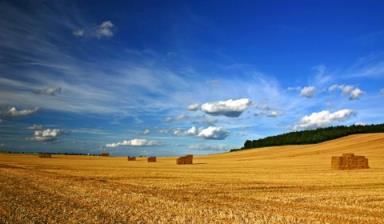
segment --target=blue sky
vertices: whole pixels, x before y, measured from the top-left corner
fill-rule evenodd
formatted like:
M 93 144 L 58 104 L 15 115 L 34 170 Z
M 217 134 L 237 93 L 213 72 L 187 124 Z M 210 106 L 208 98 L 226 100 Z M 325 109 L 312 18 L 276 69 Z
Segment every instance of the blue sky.
M 246 139 L 254 139 L 285 132 L 337 125 L 383 123 L 384 105 L 384 1 L 209 1 L 97 1 L 0 1 L 0 148 L 5 150 L 97 153 L 104 148 L 114 155 L 176 155 L 188 153 L 200 154 L 215 153 L 242 146 Z

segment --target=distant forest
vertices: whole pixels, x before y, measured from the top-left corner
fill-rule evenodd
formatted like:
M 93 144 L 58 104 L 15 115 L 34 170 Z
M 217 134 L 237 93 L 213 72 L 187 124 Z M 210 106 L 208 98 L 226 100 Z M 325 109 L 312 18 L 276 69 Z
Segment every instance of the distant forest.
M 309 130 L 292 132 L 274 136 L 264 138 L 255 140 L 246 140 L 243 147 L 239 149 L 233 149 L 230 151 L 235 151 L 253 148 L 272 146 L 288 145 L 307 144 L 319 143 L 321 142 L 338 138 L 353 134 L 366 133 L 375 133 L 384 132 L 384 124 L 374 124 L 370 125 L 362 125 L 342 126 L 338 126 L 325 128 L 321 128 L 314 130 Z

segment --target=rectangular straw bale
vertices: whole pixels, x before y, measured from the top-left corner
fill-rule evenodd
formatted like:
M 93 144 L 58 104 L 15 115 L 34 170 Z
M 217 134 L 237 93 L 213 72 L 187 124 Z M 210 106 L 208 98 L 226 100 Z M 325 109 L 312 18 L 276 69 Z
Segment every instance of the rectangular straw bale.
M 158 159 L 154 156 L 150 157 L 148 157 L 147 161 L 150 162 L 156 162 L 157 160 Z

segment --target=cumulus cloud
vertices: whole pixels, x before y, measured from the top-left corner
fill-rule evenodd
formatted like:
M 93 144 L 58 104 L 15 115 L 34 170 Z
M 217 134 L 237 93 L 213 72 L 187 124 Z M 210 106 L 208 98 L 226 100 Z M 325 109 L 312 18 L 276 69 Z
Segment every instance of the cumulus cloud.
M 197 111 L 199 109 L 200 105 L 196 103 L 188 105 L 187 109 L 190 111 Z
M 43 95 L 54 96 L 61 93 L 62 90 L 61 87 L 48 87 L 50 88 L 45 88 L 32 91 L 36 94 Z
M 205 103 L 201 105 L 201 110 L 206 113 L 211 115 L 216 116 L 220 115 L 230 117 L 239 117 L 248 107 L 251 103 L 251 101 L 247 98 L 241 98 L 243 99 L 239 99 L 235 100 L 231 99 L 225 101 L 221 101 Z
M 229 133 L 226 129 L 219 127 L 210 126 L 210 127 L 200 130 L 197 136 L 202 137 L 206 139 L 221 140 L 226 139 L 224 138 L 228 137 Z
M 300 91 L 300 96 L 301 96 L 309 98 L 313 97 L 316 91 L 316 87 L 312 86 L 307 86 L 303 87 Z
M 25 109 L 19 110 L 15 107 L 12 107 L 4 113 L 6 114 L 4 115 L 8 116 L 17 117 L 21 116 L 25 116 L 30 115 L 37 112 L 39 108 L 37 107 L 29 109 Z
M 150 133 L 150 130 L 148 129 L 144 129 L 143 134 L 146 135 Z
M 307 115 L 300 119 L 300 121 L 295 125 L 294 129 L 298 130 L 299 129 L 313 129 L 330 126 L 337 122 L 343 121 L 355 115 L 355 112 L 349 109 L 344 109 L 337 111 L 332 113 L 332 112 L 326 110 L 318 112 L 315 112 L 309 115 Z
M 144 139 L 133 139 L 129 140 L 124 140 L 120 142 L 114 143 L 106 144 L 106 147 L 113 148 L 121 146 L 131 146 L 135 147 L 150 146 L 157 146 L 161 145 L 161 143 L 157 141 Z
M 194 126 L 188 129 L 184 129 L 178 128 L 171 129 L 171 133 L 176 136 L 198 136 L 199 132 L 203 129 L 202 128 L 198 128 Z
M 114 34 L 112 30 L 112 29 L 114 26 L 114 24 L 110 21 L 109 20 L 101 23 L 97 30 L 96 34 L 98 38 L 107 37 L 112 37 Z
M 331 91 L 340 90 L 343 94 L 348 95 L 350 100 L 355 100 L 361 98 L 359 97 L 365 93 L 359 88 L 351 85 L 347 85 L 341 84 L 343 85 L 335 84 L 331 86 L 330 86 L 328 90 Z
M 114 26 L 114 24 L 109 20 L 105 21 L 104 21 L 99 25 L 98 26 L 87 29 L 78 29 L 73 31 L 72 34 L 76 37 L 94 37 L 99 39 L 104 38 L 109 38 L 113 36 L 114 34 L 114 30 L 113 32 Z
M 190 135 L 194 136 L 199 134 L 199 132 L 198 128 L 197 128 L 194 126 L 192 127 L 186 131 L 187 136 L 188 135 Z
M 192 126 L 192 127 L 188 129 L 184 129 L 176 128 L 171 130 L 170 133 L 176 136 L 192 136 L 201 137 L 207 139 L 223 140 L 224 139 L 229 135 L 229 131 L 221 127 L 210 126 L 206 128 L 198 128 L 194 126 Z
M 55 139 L 62 134 L 62 130 L 58 129 L 45 129 L 43 130 L 35 130 L 34 133 L 34 137 L 33 139 L 37 141 L 50 141 Z

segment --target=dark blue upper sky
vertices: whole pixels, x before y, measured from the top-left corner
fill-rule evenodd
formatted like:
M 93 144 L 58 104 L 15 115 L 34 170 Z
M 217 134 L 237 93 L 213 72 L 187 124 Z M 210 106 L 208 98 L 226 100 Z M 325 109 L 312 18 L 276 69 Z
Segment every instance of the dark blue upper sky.
M 145 1 L 1 1 L 0 8 L 0 148 L 22 151 L 48 151 L 99 152 L 103 147 L 115 154 L 173 155 L 187 153 L 213 153 L 240 146 L 246 140 L 294 130 L 308 129 L 343 124 L 383 123 L 384 75 L 384 1 Z

